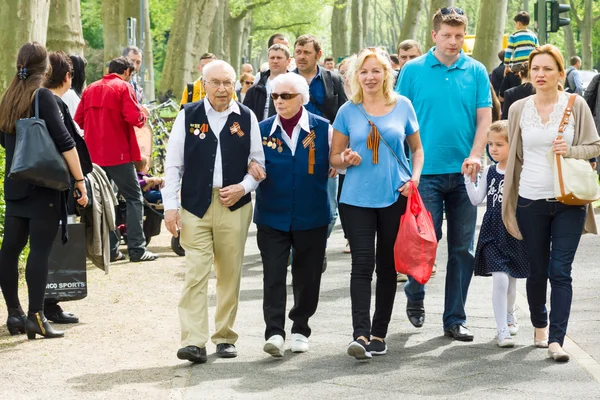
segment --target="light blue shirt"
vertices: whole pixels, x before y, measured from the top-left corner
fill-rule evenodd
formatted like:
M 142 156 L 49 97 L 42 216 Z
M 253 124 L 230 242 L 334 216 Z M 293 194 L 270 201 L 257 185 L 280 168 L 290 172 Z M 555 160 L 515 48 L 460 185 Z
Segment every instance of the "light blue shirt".
M 367 139 L 371 128 L 365 115 L 360 111 L 359 106 L 350 102 L 345 103 L 339 110 L 333 125 L 334 129 L 349 137 L 349 147 L 363 158 L 359 166 L 351 166 L 347 170 L 341 195 L 340 203 L 361 207 L 374 208 L 383 208 L 394 204 L 400 195 L 398 189 L 411 179 L 410 167 L 405 155 L 404 148 L 405 138 L 419 130 L 416 114 L 410 102 L 404 96 L 399 96 L 394 109 L 384 116 L 368 116 L 377 127 L 382 138 L 379 145 L 378 165 L 372 162 L 372 151 L 367 148 Z M 402 167 L 384 141 L 388 143 L 402 163 Z
M 447 67 L 434 56 L 435 46 L 427 53 L 409 62 L 403 67 L 395 90 L 409 99 L 413 104 L 420 126 L 420 134 L 425 156 L 423 175 L 460 173 L 463 160 L 469 156 L 474 140 L 477 128 L 477 109 L 492 107 L 489 77 L 483 64 L 467 56 L 461 50 L 459 58 L 452 66 Z

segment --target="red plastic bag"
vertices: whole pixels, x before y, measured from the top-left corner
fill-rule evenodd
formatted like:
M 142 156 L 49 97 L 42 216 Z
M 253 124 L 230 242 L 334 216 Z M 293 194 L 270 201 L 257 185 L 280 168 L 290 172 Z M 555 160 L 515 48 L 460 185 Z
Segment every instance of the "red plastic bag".
M 411 194 L 407 199 L 406 211 L 400 220 L 400 225 L 394 247 L 395 271 L 411 276 L 420 284 L 424 284 L 430 279 L 434 262 L 436 258 L 436 253 L 438 242 L 436 236 L 431 214 L 427 211 L 416 187 L 410 180 L 411 190 Z

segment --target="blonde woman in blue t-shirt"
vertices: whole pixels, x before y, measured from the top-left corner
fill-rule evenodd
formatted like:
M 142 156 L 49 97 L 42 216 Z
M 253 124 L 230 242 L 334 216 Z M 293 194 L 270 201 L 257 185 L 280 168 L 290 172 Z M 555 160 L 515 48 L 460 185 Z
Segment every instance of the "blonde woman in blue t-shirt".
M 393 92 L 394 77 L 388 54 L 378 49 L 368 48 L 361 51 L 348 72 L 353 94 L 350 101 L 341 107 L 333 124 L 334 132 L 330 161 L 334 168 L 348 169 L 339 203 L 346 216 L 346 231 L 352 252 L 351 292 L 353 327 L 353 340 L 348 347 L 347 353 L 359 360 L 370 359 L 372 355 L 384 355 L 387 351 L 385 340 L 393 306 L 396 290 L 396 277 L 393 248 L 399 225 L 400 218 L 406 207 L 406 198 L 410 193 L 409 180 L 418 186 L 424 159 L 415 112 L 409 100 Z M 372 276 L 374 269 L 377 275 L 376 294 L 376 308 L 371 322 L 370 312 Z M 405 138 L 408 142 L 412 155 L 412 173 L 404 151 Z

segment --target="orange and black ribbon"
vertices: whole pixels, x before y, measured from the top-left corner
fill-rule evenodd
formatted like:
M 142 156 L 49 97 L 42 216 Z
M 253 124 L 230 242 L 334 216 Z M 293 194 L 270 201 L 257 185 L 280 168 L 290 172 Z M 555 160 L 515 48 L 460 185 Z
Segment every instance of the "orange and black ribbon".
M 373 164 L 378 164 L 378 152 L 380 141 L 380 134 L 375 124 L 373 124 L 369 119 L 369 123 L 371 127 L 370 133 L 367 138 L 367 148 L 372 150 L 372 160 Z
M 314 174 L 315 158 L 315 146 L 314 141 L 310 141 L 310 146 L 308 158 L 308 174 L 310 175 Z

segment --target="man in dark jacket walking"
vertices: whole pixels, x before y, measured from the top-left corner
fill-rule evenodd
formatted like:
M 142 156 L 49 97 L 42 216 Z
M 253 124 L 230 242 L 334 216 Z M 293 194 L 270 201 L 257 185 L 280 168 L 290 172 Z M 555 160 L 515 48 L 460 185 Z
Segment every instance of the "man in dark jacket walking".
M 134 64 L 127 57 L 118 57 L 109 63 L 109 73 L 100 80 L 89 85 L 84 91 L 74 119 L 85 131 L 85 139 L 92 161 L 102 167 L 126 200 L 127 207 L 126 216 L 129 256 L 131 261 L 154 261 L 158 256 L 146 250 L 146 243 L 142 227 L 143 219 L 143 201 L 142 194 L 133 162 L 141 159 L 140 151 L 133 127 L 142 127 L 146 122 L 149 110 L 139 105 L 132 87 L 128 82 L 135 70 Z M 124 256 L 118 251 L 119 241 L 116 232 L 110 234 L 111 261 L 123 260 Z
M 269 48 L 268 53 L 269 70 L 261 74 L 258 83 L 253 86 L 247 91 L 243 104 L 253 111 L 259 122 L 276 114 L 272 100 L 270 96 L 272 90 L 271 83 L 278 75 L 287 73 L 287 69 L 290 62 L 290 52 L 287 46 L 280 44 L 274 44 Z

